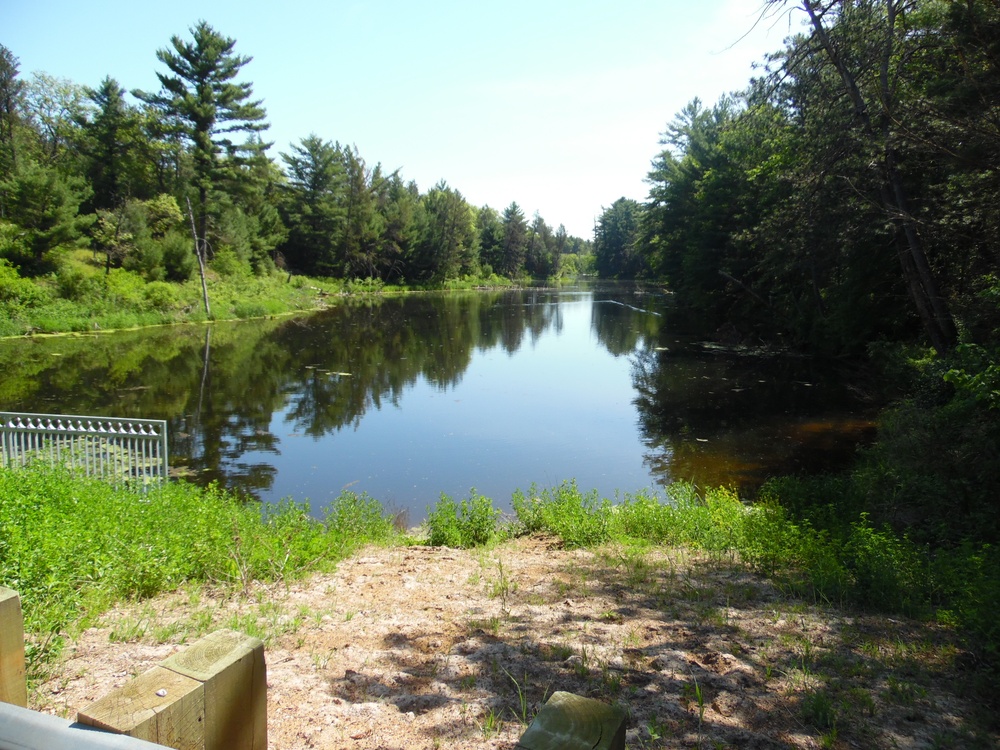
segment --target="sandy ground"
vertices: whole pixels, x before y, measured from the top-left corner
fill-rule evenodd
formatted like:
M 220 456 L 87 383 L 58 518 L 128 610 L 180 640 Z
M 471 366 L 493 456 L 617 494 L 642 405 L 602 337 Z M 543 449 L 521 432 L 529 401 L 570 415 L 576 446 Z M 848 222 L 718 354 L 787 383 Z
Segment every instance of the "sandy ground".
M 1000 746 L 998 735 L 985 732 L 969 687 L 970 656 L 956 646 L 950 633 L 931 625 L 846 612 L 786 598 L 769 583 L 731 563 L 682 549 L 566 551 L 545 538 L 527 538 L 483 552 L 424 547 L 368 548 L 332 573 L 223 598 L 208 589 L 190 590 L 115 609 L 67 647 L 53 677 L 33 690 L 32 707 L 68 717 L 207 632 L 224 626 L 262 637 L 266 643 L 269 747 L 277 750 L 305 748 L 513 748 L 532 716 L 555 690 L 567 691 L 622 705 L 628 713 L 627 747 L 782 748 L 954 748 Z

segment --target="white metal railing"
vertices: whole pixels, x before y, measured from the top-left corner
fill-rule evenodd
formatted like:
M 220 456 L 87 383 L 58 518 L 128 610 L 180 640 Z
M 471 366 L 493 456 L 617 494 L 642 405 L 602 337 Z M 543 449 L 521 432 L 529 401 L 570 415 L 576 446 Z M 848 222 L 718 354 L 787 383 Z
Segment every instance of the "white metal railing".
M 0 412 L 0 458 L 2 465 L 10 467 L 23 466 L 37 460 L 66 465 L 82 470 L 87 475 L 105 479 L 114 483 L 137 482 L 144 486 L 154 482 L 164 482 L 168 475 L 167 429 L 165 420 L 131 419 L 85 416 Z

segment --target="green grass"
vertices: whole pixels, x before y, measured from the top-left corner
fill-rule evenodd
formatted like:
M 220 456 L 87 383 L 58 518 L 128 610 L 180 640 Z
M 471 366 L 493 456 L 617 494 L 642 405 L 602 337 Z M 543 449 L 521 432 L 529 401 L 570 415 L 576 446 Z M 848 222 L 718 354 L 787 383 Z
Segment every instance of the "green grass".
M 323 522 L 311 517 L 307 505 L 288 502 L 272 507 L 248 503 L 217 487 L 202 489 L 182 481 L 141 494 L 75 475 L 61 469 L 31 467 L 18 470 L 0 468 L 0 584 L 20 592 L 29 640 L 29 661 L 40 663 L 57 654 L 65 633 L 119 601 L 144 599 L 195 581 L 244 590 L 253 582 L 290 579 L 310 571 L 330 567 L 367 542 L 390 540 L 394 533 L 391 519 L 383 513 L 381 505 L 365 496 L 343 493 L 331 506 Z

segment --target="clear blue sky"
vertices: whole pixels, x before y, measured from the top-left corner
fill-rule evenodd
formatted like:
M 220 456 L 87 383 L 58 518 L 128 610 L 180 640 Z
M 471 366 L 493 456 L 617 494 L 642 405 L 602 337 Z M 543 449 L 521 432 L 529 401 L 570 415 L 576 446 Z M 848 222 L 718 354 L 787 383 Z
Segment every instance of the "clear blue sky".
M 537 210 L 554 229 L 563 223 L 571 234 L 590 239 L 595 219 L 620 196 L 644 200 L 648 192 L 644 180 L 666 124 L 694 96 L 712 104 L 724 93 L 743 88 L 766 52 L 777 50 L 790 30 L 787 14 L 755 25 L 764 0 L 508 0 L 501 2 L 466 0 L 288 0 L 284 2 L 179 0 L 164 3 L 141 0 L 0 0 L 0 41 L 18 57 L 23 77 L 38 71 L 93 87 L 109 74 L 126 88 L 158 89 L 155 72 L 165 70 L 154 55 L 174 34 L 190 39 L 189 28 L 202 19 L 237 42 L 236 52 L 253 57 L 239 80 L 249 80 L 268 111 L 273 158 L 310 133 L 357 147 L 368 164 L 396 170 L 425 191 L 443 178 L 474 204 L 502 209 L 516 200 L 530 219 Z

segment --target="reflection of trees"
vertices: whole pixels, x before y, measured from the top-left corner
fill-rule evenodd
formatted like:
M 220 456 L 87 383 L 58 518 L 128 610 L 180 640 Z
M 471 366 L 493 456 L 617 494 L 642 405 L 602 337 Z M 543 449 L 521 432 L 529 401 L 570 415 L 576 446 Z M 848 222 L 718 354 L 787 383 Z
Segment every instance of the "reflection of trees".
M 532 305 L 514 304 L 511 292 L 415 296 L 400 300 L 375 300 L 362 305 L 343 305 L 307 320 L 308 327 L 292 321 L 278 335 L 305 370 L 289 389 L 288 420 L 304 433 L 317 436 L 357 423 L 370 408 L 380 408 L 383 402 L 397 404 L 404 390 L 421 378 L 443 390 L 458 386 L 476 351 L 501 346 L 506 350 L 516 341 L 519 347 L 525 331 L 544 331 L 556 320 L 556 303 Z
M 773 473 L 830 468 L 839 460 L 848 458 L 869 424 L 865 419 L 843 416 L 859 405 L 822 362 L 788 357 L 740 356 L 730 352 L 676 348 L 642 351 L 633 356 L 632 376 L 641 433 L 648 451 L 644 460 L 651 471 L 665 482 L 680 478 L 709 484 L 734 483 L 751 488 Z
M 645 342 L 655 340 L 660 329 L 661 321 L 658 310 L 645 309 L 644 305 L 651 301 L 649 295 L 631 292 L 629 287 L 610 287 L 595 289 L 592 310 L 592 327 L 600 343 L 615 357 L 633 352 Z
M 270 429 L 274 414 L 282 411 L 296 431 L 317 437 L 359 423 L 365 413 L 386 403 L 398 404 L 405 390 L 421 378 L 443 390 L 458 386 L 475 352 L 499 346 L 514 352 L 528 335 L 533 339 L 560 323 L 557 295 L 535 291 L 411 296 L 346 303 L 310 317 L 215 324 L 210 328 L 178 327 L 88 337 L 0 343 L 0 365 L 6 373 L 0 384 L 0 409 L 168 419 L 171 463 L 187 467 L 200 481 L 215 481 L 250 492 L 270 489 L 276 469 L 265 459 L 248 460 L 247 454 L 277 454 L 281 441 Z

